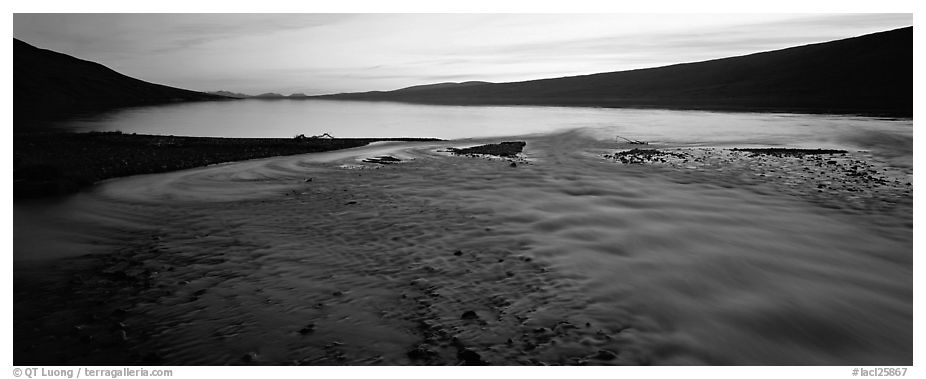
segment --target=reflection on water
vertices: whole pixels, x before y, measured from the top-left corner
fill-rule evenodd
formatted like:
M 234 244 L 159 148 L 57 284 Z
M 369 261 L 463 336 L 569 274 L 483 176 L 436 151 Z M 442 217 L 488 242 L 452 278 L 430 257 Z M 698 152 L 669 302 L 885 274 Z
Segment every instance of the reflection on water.
M 453 128 L 482 119 L 488 134 L 512 134 L 584 126 L 583 130 L 527 137 L 527 155 L 534 163 L 511 168 L 503 162 L 449 157 L 435 150 L 449 143 L 378 145 L 346 151 L 241 162 L 178 172 L 113 180 L 59 204 L 15 204 L 17 260 L 87 252 L 120 251 L 138 261 L 178 267 L 160 274 L 169 293 L 135 306 L 127 322 L 150 322 L 152 330 L 140 348 L 159 351 L 168 363 L 225 364 L 252 352 L 266 363 L 422 364 L 405 351 L 422 343 L 453 365 L 455 343 L 462 342 L 493 364 L 550 362 L 564 364 L 751 364 L 908 365 L 912 363 L 912 218 L 908 203 L 868 212 L 827 200 L 813 188 L 814 197 L 780 193 L 760 182 L 730 186 L 726 172 L 687 173 L 604 161 L 597 153 L 613 148 L 616 134 L 663 144 L 719 146 L 772 145 L 866 149 L 873 158 L 912 172 L 911 122 L 848 117 L 546 108 L 433 107 L 435 120 L 426 114 L 415 125 L 443 131 L 439 138 L 480 132 Z M 358 163 L 359 158 L 391 153 L 406 162 L 376 170 L 345 170 L 341 165 Z M 328 132 L 337 135 L 393 134 L 374 117 L 375 129 L 279 129 L 281 134 Z M 314 103 L 265 102 L 243 102 L 254 107 L 300 106 L 310 110 Z M 472 308 L 484 324 L 461 320 L 459 315 Z M 155 116 L 140 112 L 113 118 L 144 120 Z M 419 107 L 377 102 L 372 108 Z M 299 335 L 312 321 L 312 338 Z M 497 126 L 510 122 L 520 126 L 498 131 Z M 325 118 L 307 111 L 306 122 Z
M 429 137 L 451 139 L 493 136 L 510 136 L 579 128 L 599 129 L 605 138 L 614 138 L 615 134 L 652 142 L 692 144 L 751 144 L 819 147 L 854 146 L 881 146 L 881 138 L 900 138 L 901 144 L 912 141 L 912 119 L 882 119 L 852 116 L 652 110 L 596 108 L 517 106 L 446 106 L 377 102 L 314 100 L 242 100 L 223 102 L 204 102 L 132 108 L 61 123 L 60 128 L 84 131 L 103 131 L 120 130 L 127 133 L 230 137 L 291 137 L 299 134 L 316 135 L 328 132 L 337 137 Z M 905 145 L 892 148 L 912 148 Z

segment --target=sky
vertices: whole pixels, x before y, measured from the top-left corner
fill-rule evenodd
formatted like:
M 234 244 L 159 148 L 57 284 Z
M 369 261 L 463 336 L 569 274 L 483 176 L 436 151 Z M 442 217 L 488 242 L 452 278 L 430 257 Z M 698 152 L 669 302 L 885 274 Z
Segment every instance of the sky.
M 318 94 L 397 89 L 413 85 L 476 80 L 498 82 L 519 81 L 653 67 L 741 55 L 851 37 L 913 25 L 912 13 L 810 14 L 751 13 L 747 14 L 401 14 L 326 13 L 312 14 L 94 14 L 88 13 L 54 14 L 13 14 L 13 36 L 33 45 L 104 64 L 120 73 L 155 83 L 202 91 L 226 90 L 254 95 L 267 92 Z

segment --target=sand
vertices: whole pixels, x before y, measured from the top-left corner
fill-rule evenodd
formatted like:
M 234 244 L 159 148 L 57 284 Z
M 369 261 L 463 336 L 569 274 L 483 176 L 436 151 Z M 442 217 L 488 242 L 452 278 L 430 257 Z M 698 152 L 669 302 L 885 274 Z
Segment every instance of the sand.
M 55 203 L 22 201 L 15 203 L 14 360 L 16 365 L 85 364 L 453 365 L 458 364 L 529 365 L 591 364 L 910 365 L 912 361 L 912 168 L 895 167 L 858 150 L 820 159 L 752 155 L 727 149 L 660 146 L 693 158 L 627 165 L 605 155 L 636 147 L 592 138 L 578 130 L 561 134 L 446 142 L 384 143 L 340 151 L 255 160 L 162 174 L 115 179 Z M 455 156 L 447 150 L 503 141 L 527 142 L 518 158 Z

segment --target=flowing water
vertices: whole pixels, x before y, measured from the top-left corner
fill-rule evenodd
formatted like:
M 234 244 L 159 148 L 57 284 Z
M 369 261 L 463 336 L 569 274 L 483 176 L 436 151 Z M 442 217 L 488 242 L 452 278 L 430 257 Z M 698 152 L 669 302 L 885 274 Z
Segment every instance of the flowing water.
M 419 136 L 468 139 L 434 143 L 384 143 L 351 150 L 232 163 L 178 172 L 110 180 L 77 195 L 57 200 L 14 203 L 15 313 L 37 317 L 48 333 L 16 333 L 17 361 L 42 361 L 34 351 L 57 349 L 65 362 L 106 362 L 104 355 L 134 362 L 154 354 L 161 362 L 184 364 L 456 364 L 466 348 L 493 364 L 749 364 L 908 365 L 912 363 L 912 195 L 905 183 L 912 180 L 912 121 L 843 116 L 536 107 L 459 107 L 351 102 L 250 100 L 135 109 L 69 124 L 69 128 L 164 134 L 226 136 L 285 136 L 328 132 L 336 136 Z M 819 147 L 849 149 L 849 159 L 866 159 L 899 183 L 888 191 L 832 193 L 793 185 L 810 160 L 745 158 L 752 166 L 732 164 L 714 170 L 619 164 L 601 156 L 623 146 L 617 135 L 651 142 L 651 146 L 705 150 L 749 146 Z M 513 134 L 526 141 L 525 160 L 513 168 L 503 161 L 449 156 L 442 148 L 500 141 Z M 76 335 L 66 323 L 77 317 L 56 306 L 28 300 L 40 290 L 22 287 L 31 273 L 68 272 L 69 291 L 49 280 L 40 287 L 74 309 L 99 310 Z M 103 342 L 109 321 L 120 321 L 127 338 L 115 354 L 103 343 L 78 355 L 62 347 L 84 344 L 88 332 Z M 362 158 L 388 154 L 404 161 L 390 166 L 360 163 Z M 757 179 L 756 166 L 777 169 L 778 179 Z M 82 304 L 80 298 L 110 300 L 110 308 Z M 92 268 L 96 273 L 70 274 L 76 266 Z

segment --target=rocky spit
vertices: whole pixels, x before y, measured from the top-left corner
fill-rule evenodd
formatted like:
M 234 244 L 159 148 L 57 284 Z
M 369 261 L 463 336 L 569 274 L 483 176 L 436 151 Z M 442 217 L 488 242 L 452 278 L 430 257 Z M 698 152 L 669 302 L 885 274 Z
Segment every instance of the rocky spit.
M 722 180 L 730 185 L 762 185 L 774 191 L 811 198 L 837 206 L 861 210 L 888 208 L 912 204 L 912 173 L 877 161 L 865 151 L 853 152 L 829 149 L 745 148 L 685 148 L 645 149 L 633 148 L 602 155 L 606 159 L 629 165 L 652 165 L 680 171 L 692 178 L 699 175 Z
M 268 157 L 320 152 L 357 147 L 380 141 L 437 141 L 429 138 L 314 138 L 301 135 L 291 138 L 222 138 L 129 134 L 118 132 L 58 133 L 14 133 L 14 197 L 40 197 L 70 193 L 104 179 L 134 175 L 156 173 L 180 170 L 220 163 Z

